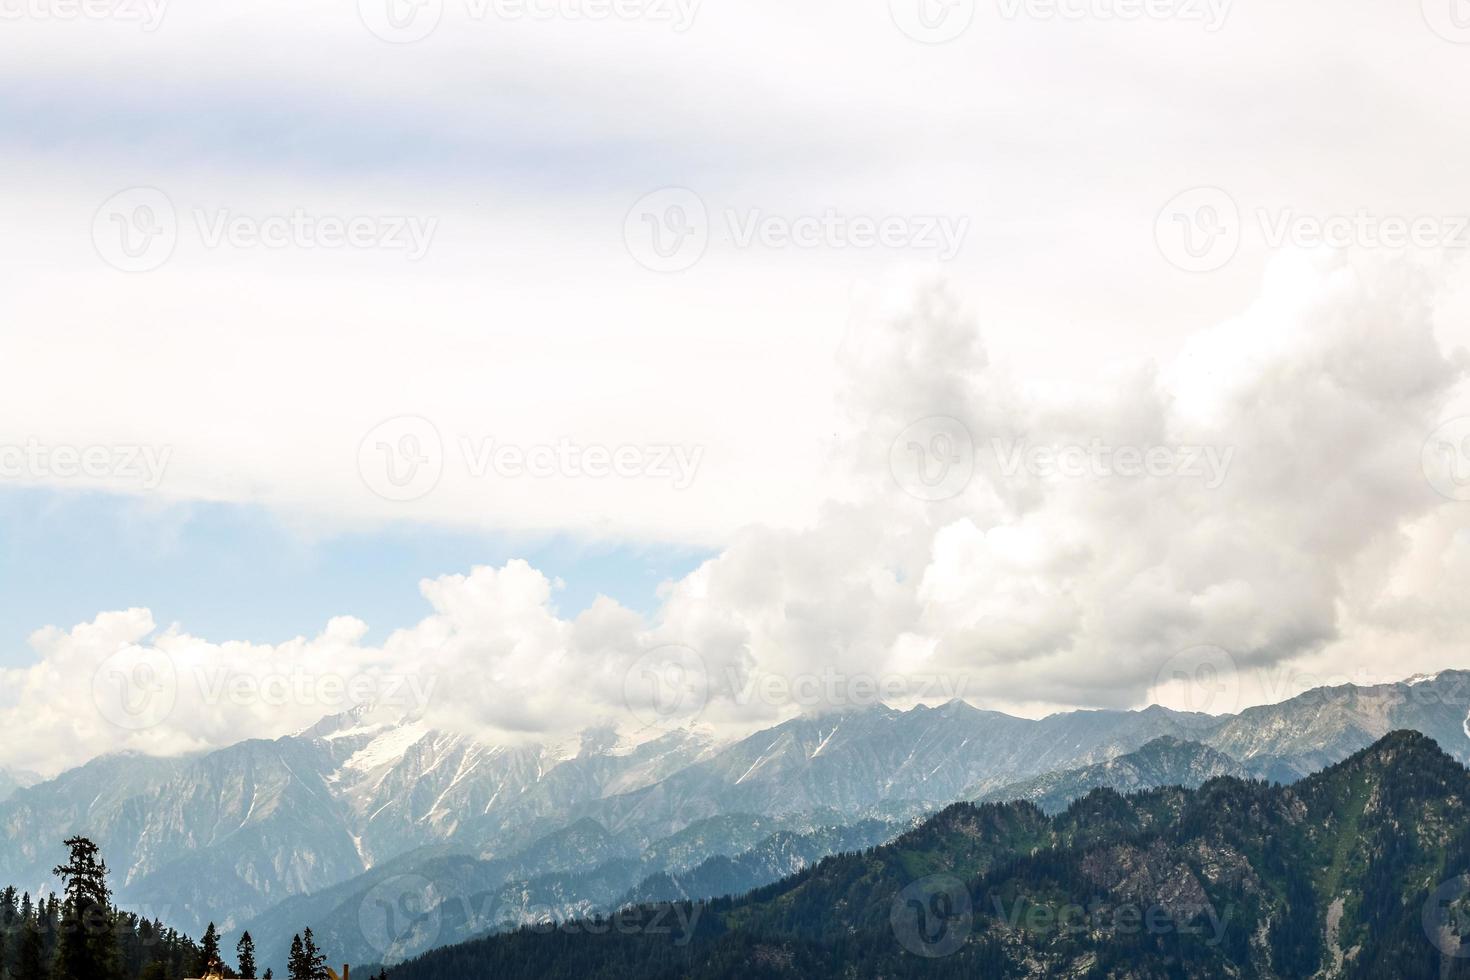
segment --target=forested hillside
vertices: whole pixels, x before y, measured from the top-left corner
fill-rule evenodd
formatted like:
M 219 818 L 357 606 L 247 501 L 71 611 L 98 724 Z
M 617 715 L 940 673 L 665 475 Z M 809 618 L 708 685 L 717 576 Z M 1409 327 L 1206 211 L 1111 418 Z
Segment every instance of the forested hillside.
M 1462 959 L 1465 896 L 1470 890 L 1470 773 L 1423 734 L 1397 731 L 1347 760 L 1289 787 L 1222 776 L 1194 790 L 1164 787 L 1126 796 L 1101 788 L 1050 818 L 1032 804 L 958 804 L 882 848 L 830 858 L 809 870 L 740 898 L 649 906 L 608 918 L 520 932 L 439 950 L 395 968 L 395 980 L 588 978 L 937 977 L 1266 977 L 1438 978 L 1470 976 L 1470 959 Z
M 12 886 L 0 890 L 0 980 L 182 980 L 214 974 L 235 980 L 273 980 L 271 969 L 257 975 L 255 945 L 248 932 L 236 943 L 233 956 L 221 949 L 218 931 L 210 924 L 198 943 L 159 921 L 122 910 L 112 905 L 107 866 L 94 842 L 84 837 L 68 838 L 69 861 L 53 869 L 61 888 L 36 899 Z M 292 940 L 287 980 L 330 980 L 326 954 L 319 948 L 309 928 Z M 358 975 L 374 980 L 386 980 L 387 972 L 379 970 L 375 978 L 367 970 Z

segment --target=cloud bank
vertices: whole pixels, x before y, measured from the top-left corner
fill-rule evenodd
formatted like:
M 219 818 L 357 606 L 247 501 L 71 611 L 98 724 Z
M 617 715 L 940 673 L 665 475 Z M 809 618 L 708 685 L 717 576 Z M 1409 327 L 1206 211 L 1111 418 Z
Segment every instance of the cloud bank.
M 557 583 L 523 561 L 422 582 L 428 617 L 372 646 L 364 622 L 336 618 L 317 636 L 275 645 L 204 641 L 175 626 L 160 630 L 147 610 L 106 613 L 84 625 L 35 633 L 35 665 L 4 671 L 0 761 L 49 772 L 119 747 L 171 755 L 297 730 L 354 701 L 375 700 L 496 740 L 560 741 L 596 724 L 635 730 L 697 722 L 735 733 L 797 713 L 867 701 L 949 697 L 1029 713 L 1073 706 L 1135 706 L 1149 699 L 1170 659 L 1201 644 L 1225 650 L 1244 674 L 1276 680 L 1242 687 L 1242 701 L 1282 698 L 1313 679 L 1376 680 L 1460 664 L 1466 614 L 1458 593 L 1470 564 L 1465 504 L 1442 493 L 1426 471 L 1425 440 L 1462 407 L 1467 355 L 1436 340 L 1436 316 L 1448 271 L 1420 262 L 1303 254 L 1278 260 L 1249 310 L 1194 337 L 1169 364 L 1098 365 L 1095 382 L 1057 393 L 1017 377 L 987 356 L 985 319 L 945 280 L 923 275 L 862 290 L 838 357 L 838 417 L 818 517 L 801 527 L 748 526 L 734 534 L 718 556 L 664 589 L 659 610 L 647 619 L 605 598 L 571 619 L 556 611 Z

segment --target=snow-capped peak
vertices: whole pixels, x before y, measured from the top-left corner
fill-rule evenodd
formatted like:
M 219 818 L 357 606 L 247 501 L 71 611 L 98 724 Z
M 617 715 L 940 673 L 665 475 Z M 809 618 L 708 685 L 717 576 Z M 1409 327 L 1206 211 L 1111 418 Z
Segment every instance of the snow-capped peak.
M 1445 672 L 1441 671 L 1433 673 L 1423 673 L 1415 674 L 1401 683 L 1409 686 L 1413 686 L 1437 680 Z

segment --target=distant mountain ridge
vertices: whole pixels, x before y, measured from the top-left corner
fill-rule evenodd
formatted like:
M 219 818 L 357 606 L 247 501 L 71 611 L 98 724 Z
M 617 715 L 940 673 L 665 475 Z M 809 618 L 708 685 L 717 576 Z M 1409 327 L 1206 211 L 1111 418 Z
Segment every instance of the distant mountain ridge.
M 35 773 L 25 770 L 21 770 L 0 768 L 0 802 L 6 800 L 18 790 L 30 787 L 42 781 L 42 777 Z
M 1077 711 L 1030 721 L 960 703 L 901 711 L 881 705 L 795 719 L 725 745 L 698 731 L 676 732 L 636 745 L 593 732 L 576 745 L 499 747 L 365 709 L 334 716 L 295 736 L 244 743 L 186 759 L 108 756 L 16 792 L 0 805 L 0 877 L 38 888 L 59 858 L 53 842 L 70 833 L 88 833 L 108 854 L 120 903 L 168 909 L 179 927 L 197 934 L 210 919 L 228 931 L 303 895 L 359 892 L 379 869 L 439 868 L 441 859 L 521 863 L 506 881 L 587 872 L 616 860 L 641 861 L 643 851 L 704 822 L 742 813 L 772 820 L 822 813 L 825 827 L 853 826 L 864 820 L 895 821 L 1053 773 L 1106 764 L 1162 738 L 1195 743 L 1284 782 L 1345 758 L 1394 729 L 1412 729 L 1433 737 L 1459 760 L 1470 758 L 1465 722 L 1470 694 L 1470 672 L 1449 671 L 1410 683 L 1325 689 L 1218 718 L 1153 707 L 1139 711 Z M 574 826 L 597 826 L 606 842 L 581 855 L 575 868 L 527 852 Z M 750 831 L 730 825 L 728 839 L 705 839 L 694 862 L 740 855 L 754 847 Z M 556 886 L 566 908 L 596 904 L 571 882 Z M 611 891 L 616 875 L 597 888 Z
M 1195 788 L 1220 775 L 1251 778 L 1262 774 L 1207 746 L 1169 736 L 1162 736 L 1131 752 L 1107 761 L 1080 768 L 1048 773 L 1002 787 L 977 796 L 977 802 L 1004 802 L 1022 800 L 1037 804 L 1046 814 L 1055 814 L 1096 788 L 1107 788 L 1122 793 L 1171 786 Z M 1276 767 L 1268 764 L 1259 768 L 1269 772 Z

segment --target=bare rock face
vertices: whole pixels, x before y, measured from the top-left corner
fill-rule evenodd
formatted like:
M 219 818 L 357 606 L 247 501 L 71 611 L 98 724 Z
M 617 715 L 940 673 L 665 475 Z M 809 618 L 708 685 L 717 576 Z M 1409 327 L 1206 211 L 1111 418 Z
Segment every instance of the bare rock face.
M 1177 920 L 1188 920 L 1203 911 L 1210 904 L 1203 887 L 1192 869 L 1169 847 L 1157 841 L 1144 850 L 1126 845 L 1090 853 L 1083 862 L 1083 873 L 1108 893 L 1114 901 L 1129 904 L 1145 915 L 1156 908 Z

